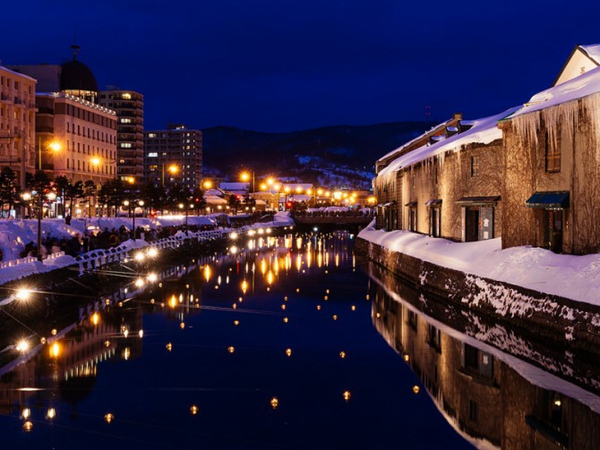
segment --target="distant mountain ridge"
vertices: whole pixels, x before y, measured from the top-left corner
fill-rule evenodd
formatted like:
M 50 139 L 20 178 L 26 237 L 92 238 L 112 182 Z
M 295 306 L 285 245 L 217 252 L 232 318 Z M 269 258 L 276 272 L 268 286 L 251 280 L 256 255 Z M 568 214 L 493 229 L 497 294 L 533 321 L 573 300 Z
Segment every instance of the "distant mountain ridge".
M 303 180 L 325 185 L 344 183 L 344 179 L 358 183 L 370 185 L 370 180 L 374 175 L 374 163 L 380 157 L 426 131 L 435 125 L 431 122 L 419 121 L 408 121 L 359 126 L 333 126 L 282 133 L 272 133 L 258 132 L 231 127 L 220 126 L 203 129 L 203 156 L 205 169 L 216 171 L 224 175 L 232 176 L 244 168 L 251 168 L 259 175 L 271 173 L 281 176 L 294 176 Z

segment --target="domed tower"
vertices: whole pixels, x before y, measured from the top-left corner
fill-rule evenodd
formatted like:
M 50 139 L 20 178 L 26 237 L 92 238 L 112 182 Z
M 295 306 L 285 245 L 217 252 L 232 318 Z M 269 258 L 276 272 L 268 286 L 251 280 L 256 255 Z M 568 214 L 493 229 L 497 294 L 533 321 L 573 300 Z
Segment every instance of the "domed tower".
M 61 91 L 94 103 L 98 103 L 98 85 L 95 77 L 91 70 L 84 64 L 78 61 L 77 57 L 80 47 L 77 45 L 73 45 L 73 59 L 61 65 L 60 90 Z

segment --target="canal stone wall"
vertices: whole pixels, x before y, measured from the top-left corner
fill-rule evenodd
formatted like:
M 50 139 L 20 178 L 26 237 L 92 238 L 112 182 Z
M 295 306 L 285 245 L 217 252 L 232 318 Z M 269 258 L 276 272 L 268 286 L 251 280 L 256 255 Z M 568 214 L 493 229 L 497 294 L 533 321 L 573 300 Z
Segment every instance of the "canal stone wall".
M 421 292 L 464 310 L 484 315 L 510 329 L 517 329 L 536 340 L 551 340 L 560 346 L 577 348 L 600 355 L 600 307 L 486 278 L 439 266 L 427 261 L 388 249 L 359 237 L 356 241 L 356 251 L 392 273 Z

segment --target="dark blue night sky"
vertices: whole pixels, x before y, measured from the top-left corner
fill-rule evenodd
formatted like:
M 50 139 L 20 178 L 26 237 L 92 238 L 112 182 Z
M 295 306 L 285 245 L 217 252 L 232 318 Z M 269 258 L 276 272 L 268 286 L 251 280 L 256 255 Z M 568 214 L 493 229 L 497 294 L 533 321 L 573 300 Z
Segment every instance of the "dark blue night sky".
M 70 46 L 76 33 L 81 50 L 79 59 L 93 70 L 101 88 L 110 85 L 136 90 L 146 95 L 146 128 L 164 128 L 168 122 L 183 122 L 198 129 L 223 124 L 261 131 L 286 131 L 337 124 L 364 125 L 382 122 L 425 119 L 426 104 L 430 106 L 432 120 L 443 120 L 459 110 L 469 119 L 487 116 L 527 101 L 533 94 L 550 86 L 575 45 L 600 43 L 597 22 L 600 6 L 599 1 L 511 0 L 500 2 L 477 1 L 325 0 L 184 0 L 63 0 L 51 1 L 34 0 L 3 3 L 0 22 L 0 58 L 2 65 L 64 62 L 71 58 Z

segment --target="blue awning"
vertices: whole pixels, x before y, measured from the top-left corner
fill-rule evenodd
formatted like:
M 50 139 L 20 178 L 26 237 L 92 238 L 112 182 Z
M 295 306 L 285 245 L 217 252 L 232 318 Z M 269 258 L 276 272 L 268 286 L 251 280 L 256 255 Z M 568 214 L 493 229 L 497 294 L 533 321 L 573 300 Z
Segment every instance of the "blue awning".
M 559 192 L 537 192 L 526 201 L 526 206 L 531 208 L 554 209 L 562 209 L 569 208 L 569 191 L 561 191 Z

